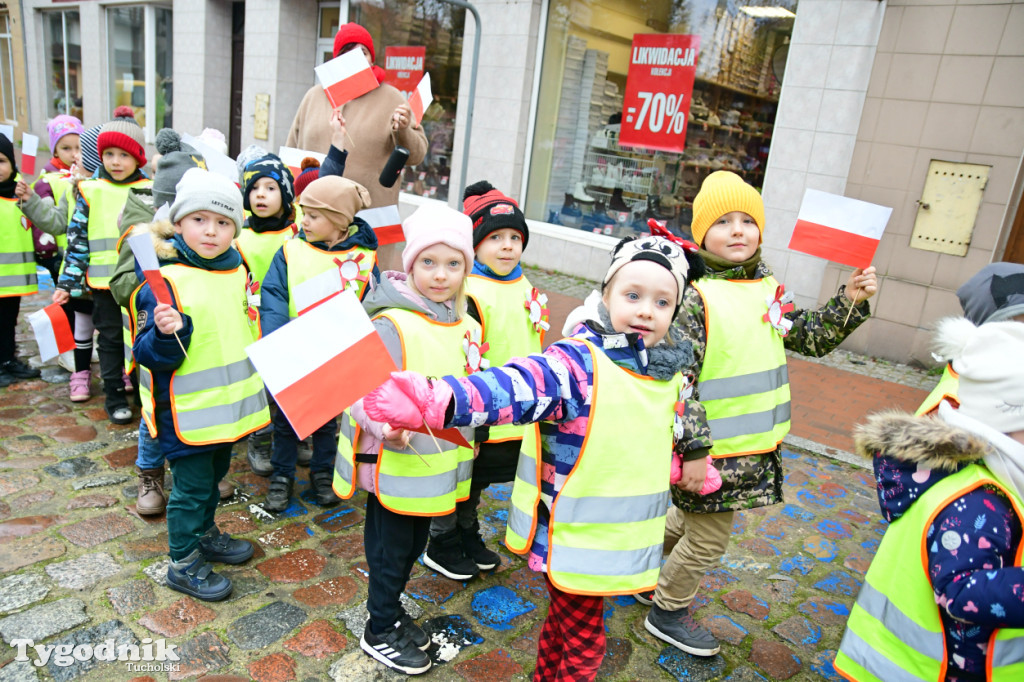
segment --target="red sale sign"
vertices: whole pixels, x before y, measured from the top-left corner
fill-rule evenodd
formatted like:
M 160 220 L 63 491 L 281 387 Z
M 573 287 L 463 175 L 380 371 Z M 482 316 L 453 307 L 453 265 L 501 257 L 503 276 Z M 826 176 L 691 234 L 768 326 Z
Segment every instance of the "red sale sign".
M 634 34 L 623 106 L 622 122 L 618 145 L 626 147 L 641 147 L 682 153 L 685 145 L 685 134 L 694 83 L 700 36 L 668 34 Z
M 390 46 L 385 48 L 385 67 L 386 75 L 383 82 L 391 85 L 403 93 L 403 97 L 407 98 L 423 77 L 426 47 L 422 46 Z

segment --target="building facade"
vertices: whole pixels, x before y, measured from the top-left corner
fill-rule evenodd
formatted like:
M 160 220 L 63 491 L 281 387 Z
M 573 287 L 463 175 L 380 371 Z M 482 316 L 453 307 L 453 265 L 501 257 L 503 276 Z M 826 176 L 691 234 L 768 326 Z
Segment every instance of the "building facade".
M 484 177 L 519 200 L 532 224 L 526 262 L 593 279 L 603 275 L 611 245 L 655 216 L 686 235 L 692 200 L 704 176 L 716 169 L 734 170 L 763 191 L 768 218 L 762 254 L 801 306 L 815 306 L 833 294 L 850 269 L 787 248 L 805 190 L 810 187 L 894 208 L 874 261 L 882 280 L 872 319 L 845 343 L 852 350 L 897 360 L 929 363 L 930 326 L 941 316 L 959 312 L 955 288 L 991 260 L 1024 261 L 1021 203 L 1024 135 L 1024 2 L 989 0 L 749 0 L 476 0 L 479 27 L 471 10 L 439 0 L 243 0 L 174 0 L 170 2 L 24 0 L 8 12 L 22 23 L 23 37 L 9 39 L 13 54 L 23 38 L 24 83 L 2 71 L 4 90 L 25 103 L 16 128 L 40 133 L 51 116 L 70 110 L 90 125 L 104 122 L 116 105 L 130 105 L 151 139 L 163 125 L 196 135 L 206 126 L 224 131 L 232 154 L 254 142 L 274 152 L 285 144 L 298 102 L 314 81 L 313 67 L 330 57 L 337 25 L 353 20 L 367 27 L 377 44 L 377 60 L 402 88 L 420 78 L 416 60 L 393 60 L 402 54 L 424 54 L 421 71 L 430 73 L 435 102 L 424 116 L 431 147 L 424 162 L 401 176 L 404 212 L 427 200 L 458 204 L 460 187 Z M 699 48 L 685 116 L 674 96 L 658 114 L 686 131 L 670 151 L 618 144 L 633 37 L 648 33 L 692 36 Z M 951 187 L 938 182 L 942 173 L 972 178 Z

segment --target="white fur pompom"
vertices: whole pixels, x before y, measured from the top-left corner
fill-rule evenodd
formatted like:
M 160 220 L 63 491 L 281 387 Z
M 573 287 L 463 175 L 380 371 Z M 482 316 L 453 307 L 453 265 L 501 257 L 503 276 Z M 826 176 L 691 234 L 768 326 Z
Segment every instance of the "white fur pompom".
M 972 322 L 963 317 L 948 317 L 938 321 L 934 344 L 935 352 L 940 357 L 947 360 L 961 357 L 964 353 L 966 346 L 978 328 Z

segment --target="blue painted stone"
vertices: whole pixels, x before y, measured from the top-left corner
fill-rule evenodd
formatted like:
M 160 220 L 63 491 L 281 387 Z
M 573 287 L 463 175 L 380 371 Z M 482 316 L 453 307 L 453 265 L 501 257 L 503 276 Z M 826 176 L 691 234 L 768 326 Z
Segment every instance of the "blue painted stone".
M 355 525 L 363 520 L 363 516 L 361 512 L 346 504 L 340 506 L 317 515 L 313 518 L 313 522 L 318 526 L 331 533 L 337 532 Z M 315 495 L 307 500 L 305 492 L 302 497 L 312 504 L 315 504 Z
M 815 514 L 796 505 L 791 504 L 787 504 L 782 508 L 781 513 L 786 516 L 797 520 L 809 522 L 815 520 Z
M 786 535 L 785 529 L 789 523 L 783 521 L 777 516 L 772 516 L 765 519 L 760 525 L 758 529 L 759 533 L 764 537 L 771 540 L 782 540 Z
M 798 610 L 802 613 L 813 618 L 824 625 L 837 625 L 846 621 L 850 614 L 850 608 L 844 604 L 825 599 L 812 598 L 798 606 Z
M 717 639 L 726 641 L 734 645 L 739 645 L 748 633 L 748 630 L 731 618 L 723 615 L 714 615 L 701 620 L 701 624 L 713 634 Z
M 462 615 L 450 615 L 428 619 L 420 625 L 432 642 L 427 651 L 435 666 L 444 664 L 453 659 L 461 650 L 484 642 L 484 638 L 474 631 L 468 621 Z
M 855 596 L 858 592 L 861 586 L 861 581 L 848 573 L 840 571 L 830 573 L 817 583 L 814 584 L 814 587 L 823 591 L 834 594 L 840 594 L 851 597 Z
M 826 680 L 837 682 L 842 682 L 843 678 L 836 671 L 834 667 L 834 662 L 837 652 L 834 650 L 826 650 L 817 654 L 810 662 L 810 667 L 812 671 Z
M 872 555 L 876 553 L 878 548 L 880 544 L 880 540 L 874 538 L 870 538 L 860 544 L 861 547 L 869 551 Z
M 701 581 L 701 588 L 707 591 L 719 591 L 729 584 L 737 581 L 739 579 L 729 571 L 722 569 L 712 569 L 706 573 L 704 577 Z
M 606 598 L 606 601 L 610 601 L 617 606 L 622 607 L 626 607 L 639 604 L 633 596 L 627 595 L 620 595 Z
M 484 520 L 490 525 L 504 529 L 508 521 L 508 509 L 500 509 L 490 512 L 484 516 Z
M 818 530 L 826 537 L 832 540 L 838 540 L 851 537 L 850 531 L 841 523 L 833 519 L 826 519 L 819 522 L 817 525 Z
M 291 498 L 289 506 L 285 510 L 275 513 L 276 519 L 289 518 L 303 516 L 308 513 L 307 509 L 295 498 Z M 263 519 L 261 520 L 272 522 L 271 520 Z
M 719 678 L 725 672 L 726 664 L 723 658 L 719 655 L 711 657 L 699 657 L 690 655 L 670 645 L 661 651 L 657 661 L 659 666 L 667 672 L 676 680 L 680 682 L 705 682 Z
M 783 449 L 781 454 L 782 458 L 794 460 L 798 460 L 802 457 L 800 455 L 789 450 Z
M 812 570 L 815 565 L 811 559 L 805 556 L 797 555 L 797 556 L 786 558 L 779 564 L 780 571 L 791 573 L 795 571 L 802 575 L 806 575 Z
M 748 667 L 744 667 L 734 670 L 723 682 L 768 682 L 767 678 Z
M 497 501 L 506 501 L 510 500 L 512 490 L 512 486 L 509 484 L 493 484 L 487 488 L 486 494 L 494 500 Z
M 802 490 L 797 493 L 797 498 L 801 503 L 814 505 L 825 508 L 830 508 L 834 507 L 834 503 L 831 502 L 828 497 L 824 495 L 820 495 L 808 490 Z
M 774 632 L 784 639 L 798 646 L 813 646 L 820 641 L 822 634 L 821 628 L 807 619 L 800 616 L 792 616 L 773 628 Z
M 477 591 L 471 601 L 471 608 L 474 615 L 481 624 L 499 631 L 510 630 L 513 626 L 511 621 L 517 617 L 535 610 L 535 605 L 521 598 L 511 589 L 500 585 Z
M 711 602 L 711 598 L 706 595 L 698 593 L 694 598 L 690 605 L 689 610 L 692 615 L 696 611 L 702 607 L 705 606 Z
M 819 535 L 814 535 L 805 539 L 803 543 L 803 549 L 820 561 L 827 563 L 833 561 L 837 555 L 837 548 L 834 542 Z

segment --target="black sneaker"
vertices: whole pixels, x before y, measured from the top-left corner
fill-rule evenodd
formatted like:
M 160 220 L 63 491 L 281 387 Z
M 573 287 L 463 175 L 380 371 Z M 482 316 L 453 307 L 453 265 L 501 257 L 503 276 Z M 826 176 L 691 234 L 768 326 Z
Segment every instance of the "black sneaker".
M 218 601 L 224 599 L 231 593 L 233 586 L 229 579 L 214 572 L 211 565 L 207 562 L 200 550 L 196 549 L 188 557 L 178 562 L 171 561 L 167 570 L 166 581 L 167 587 L 205 601 Z
M 273 473 L 273 466 L 271 462 L 272 446 L 272 430 L 261 430 L 249 435 L 247 442 L 247 458 L 251 471 L 260 476 L 267 477 Z
M 400 621 L 380 634 L 374 634 L 371 630 L 369 621 L 367 621 L 360 643 L 361 648 L 368 654 L 378 661 L 389 667 L 410 675 L 420 674 L 426 672 L 431 668 L 432 662 L 428 655 L 418 648 L 413 641 L 408 628 L 401 627 Z
M 312 459 L 313 450 L 312 449 L 312 440 L 311 437 L 297 443 L 297 465 L 299 466 L 308 467 Z
M 650 606 L 654 604 L 653 597 L 654 599 L 654 590 L 647 591 L 636 594 L 633 595 L 634 599 L 641 604 L 645 605 Z
M 334 475 L 333 471 L 320 471 L 310 473 L 310 478 L 311 486 L 315 496 L 316 503 L 321 506 L 327 507 L 337 505 L 341 500 L 335 493 L 333 489 L 333 479 Z
M 0 388 L 4 388 L 11 385 L 17 381 L 16 377 L 0 369 Z
M 105 410 L 109 419 L 113 424 L 122 425 L 130 424 L 133 420 L 133 414 L 132 410 L 125 400 L 123 398 L 113 401 L 108 399 L 105 404 Z
M 294 480 L 286 476 L 273 476 L 270 480 L 269 489 L 263 507 L 266 510 L 272 512 L 280 512 L 285 510 L 289 506 L 293 488 Z
M 15 358 L 4 363 L 0 366 L 0 370 L 12 376 L 18 380 L 37 378 L 41 375 L 40 370 L 31 367 L 19 359 Z
M 200 539 L 200 549 L 208 561 L 230 564 L 240 564 L 252 557 L 254 553 L 254 546 L 249 540 L 231 538 L 230 534 L 221 532 L 215 524 Z
M 426 651 L 430 645 L 430 639 L 427 635 L 405 610 L 403 609 L 399 619 L 399 627 L 406 630 L 409 637 L 415 646 L 422 651 Z
M 689 613 L 688 607 L 674 611 L 663 610 L 655 604 L 652 607 L 645 620 L 645 628 L 656 637 L 687 653 L 697 656 L 712 656 L 718 653 L 720 649 L 719 643 L 710 632 L 697 624 Z
M 501 555 L 487 548 L 480 534 L 479 520 L 476 520 L 473 525 L 467 528 L 460 528 L 461 543 L 464 555 L 474 562 L 480 571 L 488 571 L 497 568 L 501 563 Z
M 464 581 L 476 577 L 479 573 L 479 569 L 474 561 L 466 556 L 463 550 L 458 529 L 436 536 L 430 537 L 426 551 L 423 557 L 424 564 L 432 569 L 453 580 Z

